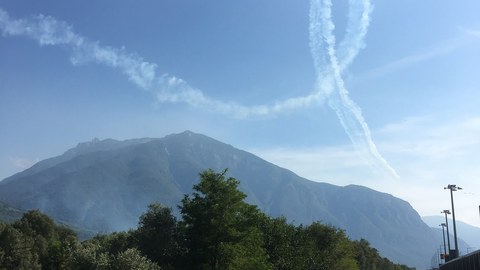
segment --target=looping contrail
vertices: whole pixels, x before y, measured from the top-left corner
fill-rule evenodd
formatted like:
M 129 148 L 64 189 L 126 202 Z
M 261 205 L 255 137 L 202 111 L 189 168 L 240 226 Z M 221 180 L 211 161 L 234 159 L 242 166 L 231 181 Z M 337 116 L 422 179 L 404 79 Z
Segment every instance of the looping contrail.
M 360 108 L 349 96 L 342 77 L 342 73 L 350 64 L 358 53 L 364 46 L 364 38 L 366 34 L 369 23 L 369 15 L 372 9 L 370 2 L 368 0 L 362 1 L 350 1 L 350 10 L 348 18 L 347 29 L 345 37 L 340 43 L 339 49 L 336 51 L 336 39 L 333 33 L 335 26 L 333 22 L 331 9 L 332 5 L 331 0 L 312 0 L 310 11 L 310 41 L 311 49 L 317 73 L 317 81 L 325 86 L 329 106 L 334 110 L 342 125 L 357 151 L 371 166 L 382 168 L 395 178 L 400 178 L 396 172 L 381 155 L 378 151 L 372 139 L 370 130 L 363 116 Z
M 152 92 L 160 101 L 166 101 L 174 103 L 183 102 L 195 107 L 223 113 L 237 118 L 260 117 L 271 116 L 320 104 L 322 99 L 322 93 L 317 91 L 305 96 L 296 97 L 268 104 L 249 106 L 214 99 L 205 95 L 199 90 L 191 86 L 184 80 L 168 74 L 158 74 L 156 64 L 145 61 L 142 57 L 128 52 L 124 49 L 118 49 L 113 47 L 101 45 L 97 42 L 92 41 L 74 32 L 72 27 L 63 21 L 59 21 L 52 17 L 43 15 L 34 16 L 23 19 L 11 19 L 6 11 L 0 8 L 0 30 L 3 36 L 23 36 L 37 41 L 40 46 L 54 45 L 63 47 L 71 51 L 70 61 L 75 65 L 85 64 L 91 62 L 105 65 L 121 71 L 132 82 L 142 89 Z
M 350 139 L 357 150 L 372 166 L 381 168 L 397 178 L 398 176 L 379 153 L 371 137 L 370 131 L 362 115 L 360 108 L 350 99 L 341 74 L 351 63 L 359 52 L 364 46 L 364 38 L 367 32 L 370 15 L 372 8 L 369 0 L 357 1 L 349 0 L 350 8 L 345 36 L 336 49 L 336 41 L 333 32 L 335 26 L 332 19 L 331 10 L 332 0 L 311 0 L 310 13 L 310 46 L 317 78 L 314 89 L 310 94 L 261 105 L 247 106 L 232 102 L 227 102 L 208 97 L 201 91 L 191 86 L 184 80 L 168 74 L 159 74 L 157 64 L 146 61 L 138 55 L 127 52 L 124 48 L 120 49 L 102 45 L 98 42 L 92 41 L 74 32 L 73 27 L 64 22 L 48 16 L 40 15 L 22 19 L 12 19 L 6 11 L 0 8 L 0 31 L 3 36 L 23 36 L 37 41 L 40 46 L 60 46 L 71 52 L 70 60 L 75 66 L 91 62 L 98 63 L 119 70 L 133 83 L 142 89 L 152 93 L 159 101 L 175 103 L 181 102 L 203 109 L 211 110 L 239 118 L 260 117 L 271 116 L 326 103 L 334 110 Z

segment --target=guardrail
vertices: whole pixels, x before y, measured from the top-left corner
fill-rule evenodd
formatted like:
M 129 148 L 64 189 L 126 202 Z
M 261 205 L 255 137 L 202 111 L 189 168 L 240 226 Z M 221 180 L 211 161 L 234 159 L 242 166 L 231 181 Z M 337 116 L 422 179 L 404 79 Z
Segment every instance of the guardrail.
M 473 252 L 462 256 L 452 260 L 440 266 L 439 270 L 480 270 L 480 250 Z

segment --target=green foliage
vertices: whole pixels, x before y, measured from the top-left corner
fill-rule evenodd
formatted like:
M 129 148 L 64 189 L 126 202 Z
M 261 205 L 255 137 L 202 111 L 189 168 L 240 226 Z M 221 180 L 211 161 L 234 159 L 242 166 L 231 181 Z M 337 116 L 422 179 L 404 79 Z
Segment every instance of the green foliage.
M 416 268 L 411 268 L 407 266 L 403 265 L 393 264 L 392 262 L 385 258 L 380 257 L 377 250 L 375 248 L 371 247 L 367 240 L 361 239 L 361 240 L 353 242 L 357 251 L 356 259 L 358 263 L 361 270 L 413 270 Z
M 85 243 L 92 243 L 98 245 L 101 249 L 102 252 L 106 252 L 110 254 L 115 256 L 120 253 L 134 246 L 134 240 L 132 236 L 132 232 L 115 232 L 108 235 L 98 235 L 93 238 Z
M 41 269 L 38 253 L 37 255 L 33 250 L 34 242 L 32 238 L 28 237 L 19 230 L 8 224 L 0 224 L 0 269 L 16 269 L 20 270 L 37 269 Z
M 173 269 L 176 264 L 181 264 L 183 258 L 182 257 L 185 251 L 181 242 L 182 238 L 179 231 L 177 219 L 172 214 L 171 209 L 156 203 L 155 203 L 148 206 L 147 212 L 141 215 L 139 221 L 139 227 L 132 234 L 138 248 L 145 256 L 165 269 Z
M 72 257 L 70 261 L 70 268 L 73 270 L 86 270 L 90 269 L 95 270 L 106 270 L 110 268 L 110 261 L 111 259 L 109 254 L 103 250 L 102 246 L 100 246 L 98 242 L 94 241 L 89 241 L 80 246 L 73 252 Z
M 186 239 L 186 243 L 191 261 L 191 268 L 196 269 L 270 269 L 262 241 L 262 236 L 257 226 L 262 215 L 255 207 L 244 202 L 246 195 L 238 190 L 239 182 L 233 178 L 225 179 L 226 170 L 221 173 L 216 173 L 210 169 L 200 174 L 200 182 L 193 187 L 194 191 L 192 197 L 185 196 L 180 207 L 183 220 L 183 226 Z
M 260 225 L 260 227 L 263 233 L 265 246 L 269 259 L 273 266 L 273 269 L 284 270 L 302 269 L 304 259 L 301 248 L 303 242 L 301 238 L 301 230 L 297 227 L 291 224 L 288 224 L 284 217 L 278 218 L 269 218 L 265 217 L 263 221 Z
M 345 269 L 358 269 L 355 259 L 355 253 L 353 245 L 348 239 L 344 232 L 335 228 L 315 222 L 303 229 L 303 237 L 307 248 L 305 251 L 310 257 L 304 269 L 324 269 L 328 270 Z
M 26 212 L 21 219 L 11 224 L 2 224 L 0 235 L 0 267 L 7 269 L 68 269 L 68 264 L 73 250 L 77 242 L 76 237 L 73 231 L 65 227 L 56 225 L 48 216 L 35 210 Z
M 287 223 L 286 218 L 267 218 L 261 226 L 264 233 L 264 239 L 269 257 L 275 269 L 283 270 L 318 269 L 339 269 L 346 270 L 353 269 L 358 269 L 355 258 L 355 251 L 353 245 L 346 236 L 343 231 L 318 223 L 314 223 L 309 226 L 296 226 Z
M 33 210 L 25 213 L 21 219 L 13 224 L 14 227 L 33 240 L 32 252 L 38 255 L 40 264 L 42 265 L 42 269 L 66 269 L 70 254 L 76 242 L 76 238 L 75 233 L 71 230 L 62 226 L 56 225 L 51 218 L 37 210 Z
M 179 206 L 183 219 L 179 223 L 172 214 L 172 210 L 157 203 L 150 204 L 146 212 L 140 216 L 137 229 L 126 232 L 117 232 L 106 235 L 98 235 L 87 241 L 80 243 L 73 231 L 63 226 L 56 225 L 49 217 L 37 211 L 29 211 L 19 220 L 10 224 L 0 224 L 0 270 L 23 269 L 123 270 L 131 269 L 144 270 L 181 270 L 185 269 L 226 270 L 315 270 L 413 270 L 403 265 L 397 265 L 382 257 L 365 240 L 351 241 L 342 230 L 316 222 L 306 226 L 296 226 L 287 222 L 285 218 L 271 218 L 260 212 L 257 207 L 244 202 L 246 195 L 238 190 L 239 183 L 235 178 L 225 178 L 226 170 L 220 173 L 208 170 L 200 174 L 200 182 L 193 187 L 194 192 L 191 196 L 186 195 Z
M 161 268 L 156 264 L 151 261 L 147 258 L 143 256 L 137 249 L 132 249 L 132 248 L 118 254 L 115 258 L 112 265 L 112 269 L 117 270 L 129 270 L 133 269 L 138 270 L 160 270 Z
M 69 269 L 76 270 L 128 270 L 132 269 L 141 270 L 160 270 L 161 268 L 156 264 L 144 256 L 136 248 L 130 248 L 115 255 L 103 250 L 105 249 L 101 246 L 100 246 L 98 241 L 84 243 L 84 244 L 76 250 L 71 261 Z
M 359 240 L 361 241 L 356 241 L 354 244 L 356 245 L 357 253 L 357 261 L 360 267 L 360 270 L 374 270 L 378 269 L 377 267 L 379 255 L 377 250 L 371 247 L 370 246 L 368 242 L 364 239 Z
M 0 202 L 0 221 L 5 222 L 14 222 L 14 221 L 19 219 L 22 217 L 23 213 L 22 211 L 12 207 L 6 203 Z

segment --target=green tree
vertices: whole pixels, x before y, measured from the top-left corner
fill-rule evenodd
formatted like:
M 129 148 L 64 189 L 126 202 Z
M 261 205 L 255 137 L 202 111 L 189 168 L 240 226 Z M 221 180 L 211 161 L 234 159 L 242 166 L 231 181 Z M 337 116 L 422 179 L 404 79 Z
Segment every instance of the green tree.
M 98 241 L 87 241 L 80 246 L 74 250 L 70 260 L 70 269 L 75 270 L 109 270 L 111 262 L 112 257 L 109 253 L 104 251 L 103 247 L 100 245 Z
M 171 209 L 164 206 L 158 203 L 153 203 L 148 206 L 147 212 L 141 215 L 139 219 L 139 227 L 132 233 L 139 250 L 147 257 L 158 264 L 164 269 L 173 269 L 176 265 L 180 264 L 183 256 L 184 250 L 176 218 L 172 214 Z
M 303 270 L 307 269 L 344 270 L 354 270 L 358 269 L 355 256 L 356 255 L 354 246 L 351 241 L 347 238 L 344 232 L 333 227 L 325 225 L 315 222 L 308 226 L 296 226 L 287 223 L 286 219 L 282 217 L 280 218 L 266 218 L 261 226 L 263 232 L 265 244 L 269 258 L 275 269 L 282 270 Z
M 358 269 L 355 257 L 355 251 L 353 243 L 349 240 L 344 231 L 316 222 L 315 222 L 303 229 L 303 236 L 306 249 L 304 251 L 309 257 L 304 269 L 347 270 L 354 270 Z
M 140 270 L 158 270 L 163 269 L 142 255 L 137 249 L 132 248 L 118 254 L 113 261 L 111 269 L 114 270 L 133 270 L 131 269 Z
M 356 257 L 360 270 L 413 270 L 416 268 L 411 268 L 407 266 L 403 265 L 396 264 L 385 258 L 381 257 L 376 249 L 370 246 L 369 242 L 362 238 L 361 240 L 353 242 L 356 252 L 357 252 Z
M 377 250 L 371 247 L 369 243 L 364 239 L 360 239 L 362 240 L 356 241 L 354 243 L 356 247 L 357 253 L 356 257 L 360 270 L 376 270 L 379 268 L 377 267 L 379 255 Z
M 262 215 L 257 208 L 244 202 L 246 195 L 238 190 L 239 182 L 233 178 L 225 179 L 226 169 L 221 174 L 210 170 L 200 173 L 200 182 L 193 187 L 194 192 L 192 196 L 185 195 L 180 208 L 183 219 L 183 226 L 192 269 L 270 269 L 271 267 L 267 260 L 266 252 L 263 246 L 263 239 L 262 234 L 258 226 Z
M 260 227 L 263 233 L 265 246 L 270 261 L 276 270 L 302 270 L 307 259 L 307 258 L 303 252 L 305 243 L 303 231 L 303 228 L 287 223 L 286 217 L 273 218 L 265 217 Z
M 25 235 L 19 230 L 8 224 L 0 224 L 0 269 L 4 270 L 9 270 L 14 269 L 18 270 L 41 269 L 41 265 L 39 261 L 38 255 L 34 250 L 34 243 L 33 239 Z
M 136 248 L 129 248 L 127 244 L 128 234 L 129 233 L 121 232 L 102 236 L 97 236 L 94 238 L 83 243 L 72 252 L 69 267 L 68 269 L 79 270 L 125 270 L 129 269 L 144 270 L 158 270 L 163 269 L 147 258 Z M 119 244 L 119 246 L 115 248 L 114 244 Z
M 127 232 L 114 232 L 110 234 L 106 235 L 98 235 L 88 241 L 89 242 L 94 243 L 100 247 L 102 251 L 110 254 L 115 256 L 121 252 L 126 251 L 126 250 L 135 246 L 135 241 L 133 235 L 134 231 L 129 231 Z
M 67 266 L 72 250 L 78 241 L 74 232 L 66 227 L 57 225 L 50 217 L 37 210 L 32 210 L 25 213 L 20 220 L 16 221 L 12 226 L 20 231 L 23 236 L 27 238 L 33 243 L 31 247 L 31 252 L 36 254 L 43 269 L 67 269 Z

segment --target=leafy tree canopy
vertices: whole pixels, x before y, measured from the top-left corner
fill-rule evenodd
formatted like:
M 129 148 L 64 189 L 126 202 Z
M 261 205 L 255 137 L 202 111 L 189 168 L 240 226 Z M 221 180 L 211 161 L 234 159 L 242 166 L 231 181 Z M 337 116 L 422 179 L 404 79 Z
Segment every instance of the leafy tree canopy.
M 220 173 L 215 172 L 209 169 L 200 174 L 200 182 L 193 187 L 193 196 L 185 196 L 180 207 L 183 220 L 182 224 L 185 232 L 186 244 L 190 254 L 192 267 L 196 269 L 270 269 L 272 265 L 268 262 L 262 239 L 262 234 L 258 227 L 262 215 L 257 208 L 244 202 L 246 195 L 238 189 L 239 181 L 233 178 L 225 178 L 226 170 Z
M 27 269 L 120 270 L 127 269 L 150 270 L 184 270 L 188 269 L 211 270 L 267 270 L 271 269 L 282 270 L 413 270 L 407 266 L 394 264 L 387 259 L 380 257 L 377 251 L 365 240 L 351 241 L 342 230 L 316 222 L 309 225 L 298 226 L 288 223 L 284 217 L 275 218 L 269 217 L 259 211 L 256 206 L 250 205 L 245 202 L 246 195 L 238 189 L 239 181 L 226 175 L 226 170 L 219 173 L 209 170 L 200 173 L 200 180 L 193 188 L 193 193 L 184 197 L 179 206 L 182 220 L 178 221 L 173 215 L 171 209 L 157 203 L 149 205 L 147 211 L 139 217 L 138 228 L 125 232 L 117 232 L 106 235 L 99 235 L 81 243 L 72 230 L 56 224 L 46 215 L 36 210 L 25 213 L 21 219 L 13 223 L 0 223 L 0 269 Z

